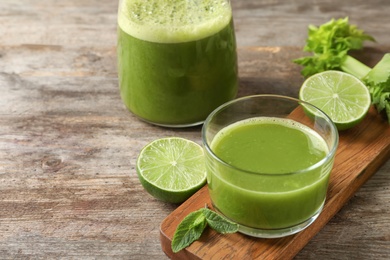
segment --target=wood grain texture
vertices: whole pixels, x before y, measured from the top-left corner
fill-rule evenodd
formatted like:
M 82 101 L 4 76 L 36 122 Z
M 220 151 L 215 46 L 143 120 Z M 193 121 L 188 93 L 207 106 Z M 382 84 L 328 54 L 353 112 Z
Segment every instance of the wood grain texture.
M 373 107 L 363 122 L 356 127 L 340 133 L 339 145 L 336 152 L 335 160 L 329 183 L 326 201 L 323 210 L 317 219 L 306 230 L 291 236 L 274 239 L 264 239 L 252 238 L 239 233 L 224 235 L 219 234 L 210 229 L 197 241 L 177 254 L 173 253 L 171 249 L 172 238 L 177 226 L 186 215 L 207 205 L 212 206 L 208 192 L 207 185 L 168 216 L 162 223 L 160 229 L 160 238 L 163 250 L 171 259 L 287 259 L 292 259 L 328 222 L 344 205 L 359 188 L 366 182 L 387 159 L 390 155 L 390 127 L 377 113 Z M 298 109 L 293 112 L 293 119 L 309 120 L 305 115 L 302 109 Z
M 126 110 L 119 97 L 116 64 L 116 25 L 117 1 L 69 0 L 1 0 L 0 5 L 0 248 L 0 259 L 168 259 L 160 247 L 159 225 L 178 206 L 157 201 L 144 191 L 136 176 L 135 162 L 140 149 L 153 139 L 169 136 L 180 136 L 200 143 L 200 128 L 169 129 L 152 126 L 138 120 Z M 290 60 L 301 56 L 307 25 L 311 23 L 319 24 L 335 16 L 348 16 L 377 38 L 377 44 L 370 44 L 365 52 L 355 54 L 372 66 L 390 48 L 390 17 L 388 13 L 390 2 L 386 0 L 308 1 L 281 1 L 232 0 L 238 46 L 240 82 L 240 96 L 261 93 L 275 93 L 296 96 L 303 79 L 299 74 L 299 66 L 292 64 Z M 295 259 L 387 259 L 390 252 L 390 164 L 387 157 L 387 162 L 376 173 L 308 244 L 296 255 Z

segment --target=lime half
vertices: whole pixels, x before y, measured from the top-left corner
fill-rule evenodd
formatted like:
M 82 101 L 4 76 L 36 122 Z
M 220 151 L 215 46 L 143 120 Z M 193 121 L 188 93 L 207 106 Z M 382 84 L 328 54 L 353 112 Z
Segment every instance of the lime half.
M 202 147 L 196 143 L 186 139 L 175 137 L 169 137 L 156 140 L 148 144 L 142 149 L 137 160 L 137 173 L 142 185 L 151 195 L 160 200 L 173 203 L 181 203 L 187 199 L 204 185 L 206 181 L 206 172 L 204 162 L 204 153 Z
M 330 117 L 335 124 L 338 130 L 344 130 L 352 127 L 361 122 L 369 110 L 371 103 L 370 93 L 367 87 L 357 78 L 344 72 L 331 70 L 315 74 L 307 79 L 306 79 L 301 88 L 299 94 L 299 98 L 304 101 L 308 102 L 318 107 Z M 313 114 L 307 107 L 306 112 Z

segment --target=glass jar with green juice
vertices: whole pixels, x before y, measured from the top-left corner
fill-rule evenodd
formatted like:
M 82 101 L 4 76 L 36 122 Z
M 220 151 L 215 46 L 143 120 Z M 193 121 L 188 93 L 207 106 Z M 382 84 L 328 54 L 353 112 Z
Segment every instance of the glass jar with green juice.
M 119 81 L 121 97 L 127 108 L 142 120 L 158 125 L 172 127 L 185 127 L 201 124 L 216 107 L 234 98 L 238 88 L 238 79 L 236 45 L 231 6 L 229 0 L 120 0 L 118 15 L 118 41 L 117 48 Z

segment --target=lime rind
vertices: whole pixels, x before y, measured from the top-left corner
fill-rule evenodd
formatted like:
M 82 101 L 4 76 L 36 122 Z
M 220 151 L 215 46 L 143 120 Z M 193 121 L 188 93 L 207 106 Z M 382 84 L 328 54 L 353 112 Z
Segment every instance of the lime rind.
M 329 116 L 335 124 L 339 130 L 349 129 L 362 121 L 370 108 L 371 102 L 369 90 L 359 79 L 349 74 L 338 71 L 326 71 L 314 75 L 308 78 L 303 84 L 300 90 L 299 95 L 300 99 L 309 103 L 319 108 Z M 313 115 L 314 111 L 306 106 L 305 108 L 306 112 Z
M 206 172 L 204 164 L 204 159 L 203 148 L 194 142 L 182 138 L 174 137 L 155 140 L 143 148 L 137 160 L 137 173 L 143 187 L 153 196 L 161 200 L 169 202 L 178 203 L 184 201 L 199 189 L 206 183 Z

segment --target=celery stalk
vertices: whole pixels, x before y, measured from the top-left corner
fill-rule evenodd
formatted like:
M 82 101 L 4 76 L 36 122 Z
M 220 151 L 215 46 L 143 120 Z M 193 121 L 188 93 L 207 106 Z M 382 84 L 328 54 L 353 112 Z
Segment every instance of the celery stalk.
M 310 52 L 314 55 L 295 59 L 294 62 L 303 66 L 301 73 L 303 76 L 308 77 L 316 73 L 328 70 L 340 70 L 350 74 L 362 80 L 369 90 L 371 95 L 371 99 L 376 108 L 379 113 L 383 113 L 387 118 L 390 125 L 390 53 L 385 54 L 379 63 L 375 66 L 372 69 L 347 53 L 351 50 L 358 50 L 363 49 L 363 42 L 367 40 L 372 41 L 376 41 L 373 37 L 365 33 L 354 25 L 349 24 L 348 17 L 336 20 L 334 19 L 317 27 L 313 25 L 309 25 L 308 32 L 308 38 L 304 47 L 304 51 Z

